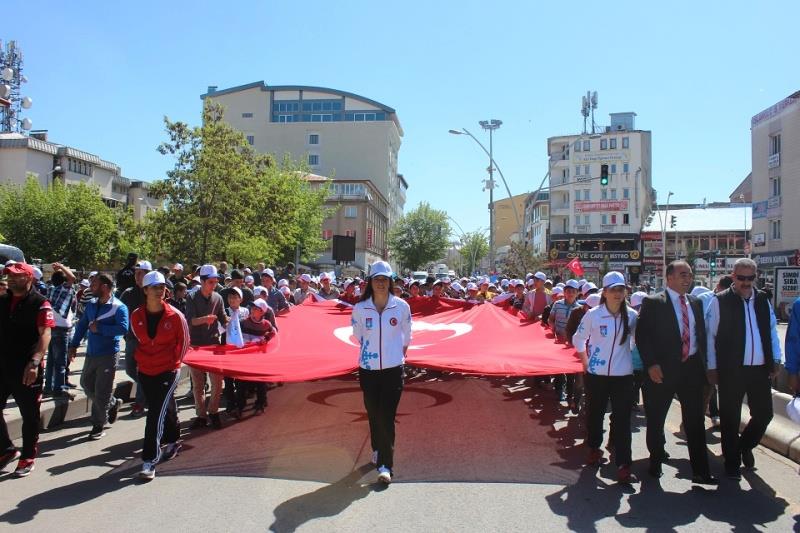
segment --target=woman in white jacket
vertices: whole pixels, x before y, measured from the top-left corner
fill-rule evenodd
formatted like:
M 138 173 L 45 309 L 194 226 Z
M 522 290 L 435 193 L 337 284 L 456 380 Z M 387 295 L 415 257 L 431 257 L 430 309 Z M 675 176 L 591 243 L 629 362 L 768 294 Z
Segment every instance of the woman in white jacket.
M 359 379 L 368 416 L 373 454 L 373 463 L 377 465 L 380 482 L 391 483 L 393 472 L 393 452 L 395 437 L 395 418 L 403 387 L 403 366 L 405 355 L 411 340 L 411 316 L 409 304 L 392 294 L 392 271 L 390 265 L 382 260 L 371 264 L 369 281 L 359 302 L 353 307 L 352 316 L 353 334 L 360 344 Z
M 625 277 L 620 273 L 612 271 L 603 277 L 603 288 L 600 305 L 588 311 L 583 318 L 572 340 L 584 366 L 586 387 L 588 399 L 587 428 L 587 444 L 589 448 L 588 465 L 598 466 L 602 459 L 603 423 L 607 405 L 610 398 L 612 408 L 610 434 L 614 447 L 615 461 L 618 468 L 617 478 L 620 483 L 631 483 L 633 479 L 631 472 L 631 432 L 630 419 L 632 407 L 633 381 L 633 368 L 631 350 L 637 318 L 636 312 L 625 304 L 626 288 Z

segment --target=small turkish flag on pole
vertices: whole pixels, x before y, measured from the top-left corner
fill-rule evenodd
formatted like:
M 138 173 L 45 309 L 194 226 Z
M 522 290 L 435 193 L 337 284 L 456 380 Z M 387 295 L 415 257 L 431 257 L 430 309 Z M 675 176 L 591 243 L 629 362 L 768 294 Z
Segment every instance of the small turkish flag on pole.
M 569 262 L 566 266 L 577 276 L 584 276 L 584 269 L 579 259 L 576 257 Z

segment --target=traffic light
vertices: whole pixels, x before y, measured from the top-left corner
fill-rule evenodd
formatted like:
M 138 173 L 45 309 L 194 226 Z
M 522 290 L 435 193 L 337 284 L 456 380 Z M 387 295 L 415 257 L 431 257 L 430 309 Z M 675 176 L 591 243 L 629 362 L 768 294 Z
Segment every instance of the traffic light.
M 670 228 L 675 228 L 677 223 L 677 217 L 674 215 L 672 215 L 670 221 Z
M 602 164 L 601 167 L 601 171 L 600 182 L 601 186 L 607 186 L 609 183 L 609 168 L 607 164 Z
M 712 277 L 716 275 L 716 265 L 717 267 L 716 258 L 716 253 L 712 253 L 710 256 L 709 264 L 710 274 Z

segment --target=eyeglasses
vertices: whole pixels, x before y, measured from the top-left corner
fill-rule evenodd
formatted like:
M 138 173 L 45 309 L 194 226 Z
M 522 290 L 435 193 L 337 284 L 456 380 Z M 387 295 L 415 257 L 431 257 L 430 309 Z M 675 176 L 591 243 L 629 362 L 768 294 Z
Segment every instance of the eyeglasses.
M 751 275 L 747 276 L 743 275 L 736 275 L 737 280 L 742 282 L 747 281 L 751 282 L 755 280 L 756 279 L 756 275 Z

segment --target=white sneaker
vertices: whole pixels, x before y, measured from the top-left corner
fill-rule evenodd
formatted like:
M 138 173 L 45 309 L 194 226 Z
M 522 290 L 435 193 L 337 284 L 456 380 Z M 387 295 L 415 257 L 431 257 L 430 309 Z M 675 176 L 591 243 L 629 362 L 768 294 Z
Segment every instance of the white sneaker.
M 384 466 L 378 468 L 379 475 L 377 480 L 385 484 L 390 484 L 392 480 L 392 475 L 390 469 Z
M 154 479 L 155 475 L 155 464 L 151 462 L 144 462 L 141 470 L 139 476 L 141 479 L 150 480 Z
M 376 465 L 377 467 L 378 456 L 378 452 L 377 450 L 373 450 L 371 458 L 371 464 Z

